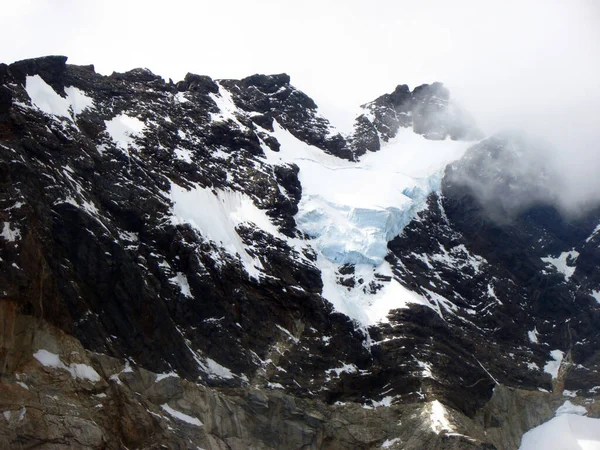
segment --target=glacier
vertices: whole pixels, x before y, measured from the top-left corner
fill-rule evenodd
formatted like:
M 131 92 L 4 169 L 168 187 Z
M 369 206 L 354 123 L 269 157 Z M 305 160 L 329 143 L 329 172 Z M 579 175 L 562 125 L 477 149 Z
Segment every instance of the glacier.
M 316 250 L 328 260 L 338 264 L 369 264 L 377 266 L 383 262 L 387 252 L 387 243 L 401 232 L 404 227 L 424 208 L 427 196 L 439 189 L 444 169 L 446 165 L 462 156 L 471 142 L 446 140 L 428 140 L 408 129 L 400 129 L 396 137 L 383 145 L 380 151 L 367 153 L 357 162 L 339 159 L 301 141 L 276 124 L 273 136 L 282 144 L 279 153 L 264 147 L 268 161 L 273 164 L 295 164 L 300 168 L 299 177 L 303 192 L 296 219 L 298 228 L 312 238 Z
M 447 309 L 448 300 L 431 295 L 420 295 L 409 290 L 395 279 L 386 257 L 388 242 L 401 233 L 404 228 L 426 205 L 426 200 L 430 193 L 439 191 L 444 167 L 462 156 L 473 142 L 449 140 L 429 140 L 407 128 L 400 128 L 395 137 L 388 141 L 376 152 L 368 152 L 355 161 L 340 158 L 302 141 L 274 121 L 273 131 L 268 133 L 280 143 L 279 151 L 274 151 L 263 142 L 262 146 L 266 165 L 296 165 L 299 169 L 298 177 L 302 187 L 302 195 L 295 218 L 298 230 L 308 239 L 284 237 L 266 214 L 256 206 L 251 198 L 237 192 L 192 186 L 189 190 L 173 183 L 169 194 L 173 205 L 172 223 L 190 223 L 225 253 L 239 259 L 250 277 L 259 279 L 265 275 L 261 261 L 248 252 L 235 228 L 242 223 L 251 223 L 276 237 L 286 240 L 293 249 L 310 245 L 318 255 L 315 264 L 321 273 L 324 296 L 336 310 L 356 321 L 360 327 L 386 321 L 390 309 L 404 308 L 416 303 L 432 308 L 441 315 L 440 305 Z M 235 114 L 244 115 L 232 101 L 230 93 L 221 84 L 218 95 L 211 95 L 221 113 L 213 115 L 213 120 L 233 120 L 238 126 L 242 126 Z M 340 268 L 351 263 L 357 283 L 353 286 L 339 285 Z M 182 292 L 186 293 L 185 284 L 181 282 Z M 218 251 L 213 257 L 220 261 Z M 170 280 L 178 281 L 176 276 Z
M 428 194 L 439 191 L 445 166 L 460 158 L 472 143 L 467 141 L 428 140 L 409 129 L 400 129 L 395 137 L 383 145 L 379 151 L 366 153 L 357 161 L 349 161 L 330 155 L 315 147 L 301 141 L 275 123 L 273 135 L 281 145 L 280 150 L 276 152 L 263 145 L 267 161 L 271 165 L 296 164 L 299 169 L 299 180 L 302 186 L 302 197 L 295 217 L 298 229 L 310 238 L 310 242 L 317 254 L 316 264 L 322 275 L 324 297 L 340 312 L 355 320 L 361 327 L 386 321 L 390 309 L 405 308 L 415 303 L 439 310 L 439 301 L 414 293 L 395 280 L 390 265 L 385 260 L 388 242 L 402 232 L 403 228 L 425 207 Z M 355 287 L 341 286 L 338 281 L 340 267 L 346 264 L 354 264 L 355 278 L 360 281 Z M 373 292 L 367 288 L 373 281 L 382 288 Z

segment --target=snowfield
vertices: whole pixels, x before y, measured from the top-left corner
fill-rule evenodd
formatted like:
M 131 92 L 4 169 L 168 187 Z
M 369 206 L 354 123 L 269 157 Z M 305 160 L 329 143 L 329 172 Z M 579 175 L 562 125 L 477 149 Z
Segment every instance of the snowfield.
M 45 113 L 59 117 L 64 117 L 72 121 L 72 116 L 79 114 L 85 109 L 93 107 L 93 100 L 84 94 L 84 92 L 74 87 L 69 87 L 65 88 L 66 98 L 61 96 L 38 75 L 26 76 L 26 90 L 33 104 L 39 109 Z
M 595 419 L 573 414 L 562 414 L 539 426 L 531 430 L 524 435 L 521 442 L 520 450 L 600 450 L 600 419 Z
M 42 348 L 32 355 L 36 360 L 45 367 L 67 370 L 73 378 L 88 380 L 95 383 L 101 380 L 100 376 L 91 366 L 84 364 L 75 364 L 73 363 L 67 366 L 60 358 L 59 355 L 50 352 Z
M 261 262 L 248 253 L 245 245 L 234 228 L 243 223 L 251 223 L 275 236 L 279 236 L 277 229 L 271 222 L 265 212 L 257 208 L 250 197 L 239 192 L 227 191 L 213 191 L 209 188 L 195 187 L 189 190 L 172 183 L 170 194 L 174 207 L 171 221 L 175 224 L 187 223 L 201 232 L 203 236 L 214 242 L 230 254 L 239 257 L 247 272 L 254 278 L 258 278 L 263 268 Z M 215 255 L 215 259 L 219 260 L 219 256 Z

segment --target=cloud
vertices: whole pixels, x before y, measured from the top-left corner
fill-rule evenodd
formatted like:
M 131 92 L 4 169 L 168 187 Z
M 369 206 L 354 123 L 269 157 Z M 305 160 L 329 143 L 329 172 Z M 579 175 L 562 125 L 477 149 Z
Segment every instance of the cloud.
M 477 120 L 488 134 L 506 128 L 521 128 L 548 139 L 556 149 L 554 157 L 565 181 L 564 201 L 581 202 L 599 192 L 600 151 L 597 121 L 600 114 L 600 7 L 596 0 L 494 0 L 479 2 L 472 0 L 374 0 L 368 3 L 361 0 L 307 0 L 300 2 L 225 0 L 219 2 L 172 0 L 168 5 L 158 2 L 108 0 L 101 2 L 26 0 L 0 18 L 0 40 L 11 43 L 19 35 L 19 44 L 3 47 L 4 62 L 47 54 L 66 54 L 71 64 L 94 64 L 99 72 L 125 71 L 135 67 L 147 67 L 166 78 L 181 79 L 188 71 L 218 78 L 239 78 L 255 73 L 290 73 L 293 84 L 315 99 L 324 114 L 337 123 L 348 123 L 356 108 L 401 84 L 416 85 L 442 80 L 454 96 Z
M 544 2 L 543 6 L 524 2 L 519 21 L 521 25 L 519 29 L 507 28 L 489 48 L 483 50 L 476 62 L 464 61 L 464 72 L 452 75 L 449 84 L 452 91 L 475 116 L 487 133 L 494 133 L 505 128 L 520 128 L 532 135 L 544 138 L 549 144 L 528 163 L 533 167 L 547 167 L 554 175 L 552 189 L 558 189 L 555 202 L 563 211 L 578 212 L 600 204 L 600 59 L 600 7 L 594 2 L 576 1 L 572 2 Z M 515 24 L 504 17 L 500 16 L 497 21 Z

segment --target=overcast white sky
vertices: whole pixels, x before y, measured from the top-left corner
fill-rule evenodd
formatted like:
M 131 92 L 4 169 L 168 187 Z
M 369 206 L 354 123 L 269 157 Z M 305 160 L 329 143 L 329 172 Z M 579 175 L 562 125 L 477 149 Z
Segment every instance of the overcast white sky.
M 487 133 L 506 126 L 523 127 L 549 138 L 567 154 L 576 151 L 580 158 L 565 158 L 565 163 L 581 166 L 581 175 L 590 175 L 589 168 L 600 169 L 598 145 L 600 114 L 600 1 L 594 0 L 343 0 L 262 0 L 164 1 L 118 0 L 21 0 L 3 2 L 0 23 L 0 60 L 8 63 L 19 59 L 50 54 L 66 54 L 72 64 L 95 64 L 97 71 L 104 74 L 143 66 L 164 77 L 179 81 L 188 71 L 218 78 L 239 78 L 255 73 L 289 73 L 293 84 L 311 96 L 334 122 L 343 120 L 355 107 L 405 83 L 412 87 L 437 80 L 447 83 L 456 99 L 470 110 Z
M 600 2 L 593 0 L 493 0 L 412 0 L 311 0 L 297 1 L 275 0 L 152 1 L 124 0 L 83 1 L 79 0 L 19 0 L 2 4 L 0 58 L 5 62 L 48 54 L 66 54 L 74 64 L 94 63 L 98 71 L 107 74 L 142 66 L 177 81 L 189 71 L 219 78 L 236 78 L 255 73 L 290 73 L 293 83 L 319 101 L 345 108 L 364 103 L 402 83 L 412 86 L 437 80 L 447 83 L 465 104 L 481 98 L 492 108 L 503 108 L 498 103 L 519 101 L 507 93 L 526 90 L 537 96 L 539 101 L 578 86 L 594 83 L 597 95 L 600 60 Z

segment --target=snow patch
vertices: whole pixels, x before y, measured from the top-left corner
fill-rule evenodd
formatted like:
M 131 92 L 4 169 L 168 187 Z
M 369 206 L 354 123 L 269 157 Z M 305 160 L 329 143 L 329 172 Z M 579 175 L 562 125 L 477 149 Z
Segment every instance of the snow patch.
M 51 367 L 58 368 L 64 366 L 64 364 L 60 359 L 59 355 L 52 353 L 42 349 L 37 351 L 33 356 L 45 367 Z
M 492 285 L 493 284 L 488 284 L 488 296 L 489 296 L 494 299 L 499 303 L 497 304 L 503 305 L 502 301 L 498 298 Z
M 536 328 L 535 327 L 532 331 L 528 331 L 528 337 L 530 342 L 535 344 L 539 343 L 538 338 L 538 333 Z
M 209 95 L 216 104 L 220 112 L 218 113 L 211 113 L 211 120 L 214 122 L 223 122 L 232 121 L 237 124 L 241 128 L 245 128 L 236 117 L 234 113 L 239 112 L 237 107 L 235 104 L 231 95 L 227 89 L 217 82 L 219 89 L 219 94 L 210 93 Z
M 264 211 L 257 208 L 250 197 L 242 193 L 225 190 L 218 190 L 214 192 L 209 189 L 196 186 L 189 190 L 172 183 L 170 193 L 173 204 L 173 215 L 171 220 L 174 225 L 186 223 L 199 231 L 206 238 L 216 243 L 232 256 L 238 255 L 250 276 L 258 278 L 263 268 L 262 263 L 256 258 L 249 254 L 245 245 L 236 230 L 237 225 L 251 223 L 263 230 L 275 236 L 280 236 L 278 231 Z
M 438 400 L 434 400 L 430 405 L 431 410 L 430 414 L 431 428 L 434 433 L 439 434 L 443 431 L 448 431 L 452 433 L 453 429 L 451 425 L 446 416 L 446 409 Z
M 183 92 L 179 92 L 174 96 L 174 100 L 179 103 L 186 103 L 190 102 L 190 100 L 186 98 L 185 93 Z
M 9 222 L 4 222 L 2 232 L 0 235 L 3 239 L 9 242 L 14 242 L 20 239 L 21 239 L 21 234 L 19 229 L 15 227 L 14 229 Z
M 408 304 L 420 304 L 425 306 L 432 307 L 428 301 L 418 294 L 409 290 L 394 279 L 391 266 L 386 261 L 376 268 L 368 264 L 355 265 L 355 279 L 364 279 L 363 283 L 352 288 L 348 289 L 339 285 L 337 281 L 339 265 L 328 260 L 325 256 L 317 254 L 317 266 L 322 273 L 323 288 L 322 295 L 333 305 L 336 310 L 350 317 L 365 326 L 388 321 L 387 316 L 390 310 L 408 308 Z M 364 291 L 372 281 L 382 286 L 378 291 L 367 295 Z M 377 280 L 375 274 L 391 277 L 390 281 Z
M 92 382 L 98 382 L 101 378 L 99 374 L 91 367 L 85 364 L 73 364 L 67 365 L 63 363 L 59 356 L 44 349 L 40 349 L 32 356 L 39 361 L 43 366 L 66 370 L 70 372 L 73 378 L 88 380 Z
M 366 409 L 375 409 L 381 407 L 390 407 L 392 404 L 393 400 L 398 398 L 398 396 L 394 397 L 390 396 L 387 396 L 378 401 L 374 400 L 368 400 L 369 404 L 365 403 L 361 404 L 361 408 Z M 341 405 L 346 404 L 340 402 Z
M 575 405 L 570 400 L 566 400 L 563 405 L 559 407 L 556 411 L 555 415 L 558 416 L 566 414 L 573 414 L 583 416 L 587 415 L 587 411 L 585 407 L 580 405 Z
M 179 375 L 174 372 L 169 372 L 171 373 L 167 373 L 157 374 L 157 376 L 155 380 L 155 383 L 157 383 L 164 379 L 169 378 L 179 378 Z
M 485 259 L 477 255 L 472 255 L 463 244 L 453 247 L 448 251 L 445 247 L 440 244 L 439 247 L 440 253 L 431 254 L 431 260 L 439 262 L 449 267 L 458 268 L 462 269 L 467 267 L 471 267 L 476 275 L 479 271 L 481 265 L 487 261 Z M 488 294 L 489 292 L 490 284 L 488 286 Z
M 186 162 L 190 164 L 192 163 L 192 159 L 193 153 L 189 150 L 180 148 L 176 148 L 174 151 L 176 158 L 177 158 Z
M 600 291 L 595 291 L 594 289 L 591 294 L 596 300 L 600 305 Z
M 571 414 L 565 414 L 556 417 L 545 423 L 529 431 L 523 436 L 519 450 L 600 450 L 600 419 L 594 419 Z
M 374 408 L 383 407 L 391 407 L 393 400 L 397 397 L 387 396 L 380 399 L 382 400 L 376 401 L 372 401 L 372 405 Z
M 135 139 L 145 130 L 145 123 L 136 118 L 123 113 L 106 122 L 105 120 L 106 130 L 112 140 L 123 150 L 127 151 L 131 147 L 135 147 Z
M 189 298 L 193 298 L 188 281 L 186 275 L 181 272 L 177 272 L 175 276 L 169 279 L 169 282 L 179 287 L 181 292 L 184 296 Z
M 339 378 L 342 373 L 354 373 L 358 372 L 358 367 L 353 364 L 343 364 L 342 367 L 338 368 L 334 368 L 326 370 L 325 372 L 328 376 L 326 381 L 329 381 L 331 378 L 331 373 L 335 373 L 337 378 Z
M 421 377 L 426 378 L 435 379 L 432 372 L 432 365 L 429 363 L 423 362 L 419 360 L 416 360 L 417 365 L 422 369 L 422 371 L 420 375 Z
M 200 363 L 201 368 L 206 372 L 209 378 L 217 378 L 230 379 L 234 378 L 234 374 L 228 368 L 221 365 L 215 361 L 209 358 L 206 358 L 204 363 Z
M 67 369 L 71 374 L 75 378 L 88 380 L 94 382 L 100 381 L 100 377 L 98 373 L 90 366 L 85 364 L 70 364 Z
M 276 327 L 281 331 L 288 336 L 290 340 L 291 340 L 296 344 L 298 344 L 299 340 L 298 338 L 293 335 L 290 331 L 281 326 L 277 324 L 276 323 Z
M 574 273 L 576 268 L 567 264 L 574 264 L 580 254 L 574 250 L 570 251 L 561 253 L 556 259 L 550 256 L 541 258 L 541 260 L 555 267 L 558 272 L 562 273 L 567 281 L 571 278 Z
M 25 89 L 32 102 L 37 108 L 45 113 L 56 116 L 67 118 L 72 121 L 69 101 L 61 96 L 38 75 L 26 77 Z
M 18 415 L 17 421 L 21 421 L 24 419 L 27 409 L 23 406 L 18 412 Z M 13 411 L 7 410 L 2 413 L 7 422 L 10 422 L 13 415 Z
M 197 418 L 183 413 L 172 408 L 166 403 L 161 405 L 161 407 L 166 413 L 175 418 L 191 425 L 198 426 L 203 426 L 202 422 Z
M 72 110 L 75 115 L 81 114 L 85 109 L 94 107 L 94 101 L 78 88 L 72 86 L 70 87 L 66 87 L 65 91 L 67 95 L 67 99 L 70 105 Z
M 586 239 L 586 243 L 590 241 L 599 233 L 600 233 L 600 224 L 596 226 L 596 227 L 593 231 L 591 235 Z
M 553 350 L 549 353 L 553 360 L 547 362 L 544 368 L 544 372 L 545 372 L 551 375 L 553 379 L 556 379 L 564 357 L 564 353 L 559 350 Z
M 68 119 L 73 122 L 73 116 L 81 113 L 87 108 L 93 107 L 94 103 L 84 92 L 73 86 L 64 88 L 67 97 L 65 98 L 60 95 L 38 75 L 26 77 L 25 89 L 34 106 L 45 113 L 59 117 L 63 117 Z
M 399 445 L 402 441 L 401 438 L 395 438 L 390 440 L 386 439 L 381 446 L 381 448 L 389 448 L 393 446 L 398 443 Z
M 135 243 L 139 242 L 139 235 L 136 233 L 128 231 L 122 231 L 122 230 L 118 232 L 119 236 L 119 238 L 125 241 Z

